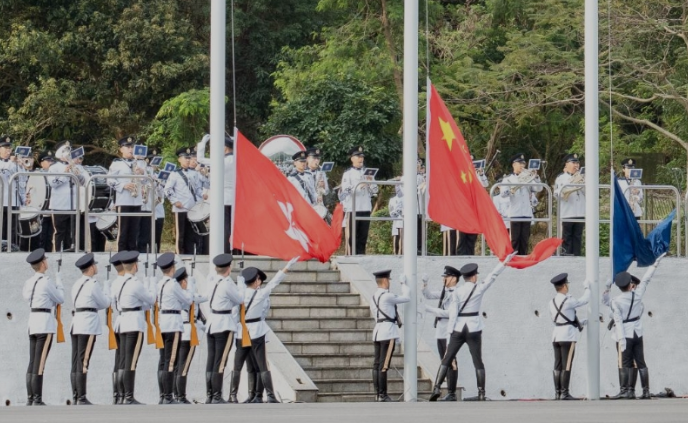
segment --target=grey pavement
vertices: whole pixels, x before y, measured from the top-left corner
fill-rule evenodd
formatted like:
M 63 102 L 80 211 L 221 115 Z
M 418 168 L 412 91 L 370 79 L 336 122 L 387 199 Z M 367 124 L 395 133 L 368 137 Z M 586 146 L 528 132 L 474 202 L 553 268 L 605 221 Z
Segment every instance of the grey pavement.
M 566 402 L 542 401 L 494 401 L 482 403 L 357 403 L 230 405 L 154 406 L 34 407 L 11 406 L 0 409 L 0 422 L 38 422 L 61 423 L 88 422 L 123 422 L 144 421 L 148 423 L 174 423 L 232 421 L 295 423 L 379 422 L 396 423 L 416 423 L 458 421 L 488 423 L 519 422 L 532 423 L 585 422 L 623 423 L 649 421 L 655 423 L 688 421 L 688 403 L 684 398 L 646 401 L 588 401 Z

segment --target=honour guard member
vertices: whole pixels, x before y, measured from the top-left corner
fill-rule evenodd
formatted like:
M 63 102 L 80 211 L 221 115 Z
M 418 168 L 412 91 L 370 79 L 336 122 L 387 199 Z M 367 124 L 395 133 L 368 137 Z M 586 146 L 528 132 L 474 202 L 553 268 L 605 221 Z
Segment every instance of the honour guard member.
M 12 152 L 12 138 L 7 135 L 2 135 L 0 138 L 0 177 L 2 177 L 3 186 L 5 187 L 3 197 L 3 223 L 2 240 L 7 240 L 7 221 L 9 214 L 8 208 L 10 205 L 10 198 L 9 181 L 12 176 L 19 171 L 19 169 L 15 161 L 10 160 L 10 155 Z M 7 251 L 11 251 L 10 243 L 8 243 Z M 13 202 L 13 205 L 19 205 Z
M 307 155 L 305 151 L 299 151 L 292 156 L 294 169 L 288 176 L 288 180 L 292 183 L 302 197 L 313 207 L 316 203 L 317 197 L 312 179 L 309 175 L 305 173 L 307 160 Z
M 631 170 L 635 169 L 636 163 L 635 159 L 627 158 L 622 161 L 623 171 L 624 175 L 623 178 L 618 179 L 619 186 L 631 208 L 637 220 L 641 218 L 643 214 L 643 210 L 641 205 L 644 198 L 643 190 L 636 188 L 628 188 L 631 187 L 641 186 L 642 184 L 640 179 L 631 178 Z
M 554 325 L 552 340 L 554 355 L 554 365 L 553 376 L 556 400 L 575 400 L 579 399 L 570 395 L 569 386 L 572 366 L 578 334 L 583 328 L 587 322 L 580 322 L 576 315 L 576 309 L 585 305 L 589 302 L 590 298 L 589 282 L 586 280 L 584 284 L 585 291 L 582 297 L 577 299 L 569 295 L 568 273 L 562 273 L 551 279 L 557 293 L 549 306 Z
M 510 198 L 509 215 L 510 219 L 523 219 L 523 221 L 511 221 L 511 236 L 512 248 L 522 255 L 528 255 L 528 243 L 530 235 L 531 220 L 526 220 L 534 218 L 532 207 L 531 193 L 541 192 L 543 187 L 535 185 L 528 186 L 504 186 L 501 192 L 501 196 Z M 527 170 L 525 158 L 524 154 L 520 153 L 515 155 L 511 158 L 513 173 L 503 180 L 503 184 L 516 183 L 539 183 L 540 179 L 535 171 Z M 529 174 L 520 175 L 525 172 Z
M 427 299 L 432 300 L 436 299 L 439 300 L 437 307 L 432 307 L 426 304 L 426 311 L 435 315 L 434 324 L 439 355 L 440 357 L 444 357 L 447 347 L 447 326 L 449 319 L 449 308 L 451 304 L 452 297 L 461 274 L 459 270 L 451 266 L 445 266 L 443 276 L 444 281 L 442 290 L 429 290 L 427 286 L 428 275 L 423 275 L 423 296 Z M 447 395 L 439 401 L 457 401 L 456 392 L 456 388 L 458 380 L 458 365 L 455 357 L 447 371 Z
M 387 392 L 387 372 L 392 361 L 395 345 L 399 338 L 399 329 L 403 325 L 396 305 L 410 302 L 410 292 L 403 274 L 399 280 L 402 291 L 401 295 L 390 293 L 390 280 L 391 270 L 384 270 L 373 273 L 378 287 L 372 298 L 372 302 L 370 306 L 372 314 L 377 322 L 373 330 L 374 352 L 374 359 L 372 373 L 376 402 L 393 402 Z
M 41 225 L 42 228 L 40 236 L 40 247 L 49 252 L 54 251 L 52 242 L 54 233 L 54 230 L 51 215 L 43 215 Z M 55 161 L 52 151 L 45 151 L 40 153 L 38 157 L 39 168 L 36 172 L 49 172 L 49 168 Z M 49 186 L 47 179 L 45 176 L 45 185 Z
M 108 185 L 116 191 L 115 198 L 115 203 L 118 213 L 140 213 L 143 204 L 141 192 L 142 179 L 114 178 L 108 178 Z M 122 157 L 114 160 L 109 169 L 109 175 L 115 176 L 122 175 L 144 175 L 145 169 L 138 163 L 133 154 L 133 148 L 135 141 L 133 135 L 118 140 L 119 150 Z M 138 234 L 141 216 L 129 216 L 125 214 L 118 217 L 118 251 L 136 251 Z
M 157 285 L 157 295 L 159 311 L 159 325 L 163 340 L 164 364 L 162 376 L 164 392 L 163 404 L 174 404 L 173 394 L 175 382 L 175 371 L 181 343 L 181 338 L 184 328 L 181 314 L 183 309 L 189 308 L 193 300 L 193 296 L 187 289 L 187 274 L 185 268 L 181 268 L 173 272 L 173 278 L 166 273 Z M 165 253 L 158 258 L 158 265 L 164 273 L 166 269 L 174 269 L 174 255 L 170 253 Z
M 208 353 L 206 368 L 206 384 L 207 390 L 211 395 L 206 400 L 206 404 L 222 404 L 227 403 L 222 397 L 224 372 L 233 341 L 234 334 L 237 330 L 235 321 L 232 315 L 233 308 L 243 302 L 243 295 L 231 277 L 231 265 L 233 258 L 231 254 L 225 253 L 217 256 L 213 259 L 217 276 L 210 281 L 206 297 L 209 297 L 209 307 L 211 314 L 208 319 L 207 333 Z
M 585 187 L 578 187 L 568 186 L 566 185 L 584 183 L 584 177 L 579 173 L 580 165 L 578 154 L 567 154 L 564 159 L 564 171 L 556 179 L 554 189 L 555 195 L 560 198 L 559 207 L 559 213 L 562 219 L 578 219 L 583 220 L 585 217 Z M 579 222 L 562 222 L 563 242 L 562 249 L 566 255 L 580 256 L 582 253 L 582 236 L 585 225 L 585 221 Z
M 468 344 L 475 369 L 478 389 L 477 401 L 485 401 L 485 369 L 482 359 L 482 332 L 484 323 L 480 314 L 482 299 L 485 293 L 503 271 L 508 263 L 517 253 L 515 252 L 506 257 L 505 261 L 499 263 L 483 282 L 478 283 L 478 265 L 474 263 L 468 263 L 459 270 L 466 283 L 454 291 L 449 312 L 449 320 L 447 326 L 447 334 L 448 346 L 437 375 L 430 401 L 436 401 L 441 393 L 441 386 L 448 373 L 449 367 L 464 343 Z
M 243 336 L 242 332 L 243 328 L 238 328 L 236 335 L 236 346 L 233 370 L 230 377 L 230 388 L 229 403 L 239 403 L 237 398 L 240 380 L 240 374 L 245 362 L 246 364 L 248 381 L 248 398 L 242 403 L 263 403 L 263 393 L 264 389 L 259 368 L 255 357 L 252 351 L 251 345 L 244 347 L 242 343 Z M 263 319 L 265 319 L 269 310 L 270 302 L 266 301 L 263 313 Z M 234 317 L 240 323 L 240 307 L 236 307 Z
M 193 318 L 194 325 L 199 341 L 205 331 L 206 319 L 200 309 L 199 305 L 204 302 L 207 302 L 207 297 L 200 295 L 195 292 L 196 282 L 194 276 L 186 276 L 180 273 L 179 277 L 187 277 L 189 286 L 186 290 L 193 295 L 194 311 L 194 316 L 189 315 L 191 309 L 187 308 L 182 309 L 182 316 L 184 328 L 181 344 L 179 351 L 177 370 L 175 377 L 177 402 L 181 404 L 192 404 L 186 397 L 187 377 L 195 352 L 196 346 L 191 344 L 191 331 L 194 330 L 191 323 Z
M 43 376 L 45 365 L 54 335 L 57 331 L 58 323 L 53 310 L 56 306 L 64 302 L 64 288 L 58 273 L 55 284 L 46 273 L 48 269 L 48 263 L 43 249 L 37 249 L 29 254 L 26 260 L 31 266 L 35 274 L 25 282 L 23 289 L 23 298 L 28 302 L 30 309 L 28 334 L 30 342 L 28 370 L 26 376 L 27 398 L 27 405 L 46 405 L 42 399 Z
M 110 288 L 111 306 L 114 320 L 112 323 L 115 336 L 116 346 L 114 363 L 112 376 L 113 394 L 113 405 L 122 404 L 124 396 L 124 388 L 123 384 L 122 373 L 117 371 L 120 367 L 121 351 L 119 347 L 121 345 L 118 322 L 119 318 L 119 309 L 116 300 L 116 294 L 119 290 L 124 274 L 124 268 L 120 260 L 121 255 L 127 251 L 121 251 L 112 255 L 109 262 L 115 269 L 117 275 L 113 282 L 107 281 L 106 284 L 110 284 Z M 118 315 L 114 316 L 114 311 L 118 311 Z
M 417 163 L 417 173 L 416 177 L 417 191 L 417 254 L 422 256 L 422 246 L 423 238 L 422 234 L 424 222 L 423 218 L 426 214 L 426 196 L 427 186 L 426 179 L 427 181 L 425 162 L 423 158 L 418 158 Z
M 70 331 L 72 343 L 72 363 L 71 376 L 74 405 L 92 405 L 86 397 L 87 389 L 87 375 L 90 361 L 96 339 L 102 332 L 102 327 L 98 311 L 107 308 L 111 302 L 107 284 L 104 284 L 104 291 L 94 276 L 98 273 L 97 264 L 92 253 L 87 253 L 76 261 L 75 266 L 81 270 L 83 276 L 72 286 L 72 298 L 74 306 L 74 314 Z
M 199 252 L 202 249 L 201 238 L 193 229 L 188 219 L 188 212 L 197 204 L 205 199 L 203 192 L 204 187 L 199 174 L 194 170 L 190 168 L 192 151 L 191 147 L 184 147 L 177 150 L 177 155 L 180 168 L 176 171 L 171 173 L 165 185 L 165 195 L 172 204 L 172 211 L 175 215 L 175 224 L 176 246 L 177 254 L 194 254 L 194 244 Z
M 475 246 L 477 239 L 478 235 L 459 232 L 458 241 L 458 255 L 475 255 Z M 487 177 L 484 172 L 485 171 L 481 168 L 476 170 L 476 175 L 481 184 L 484 188 L 488 187 L 489 183 Z M 473 155 L 471 155 L 471 160 L 474 161 L 475 159 Z
M 640 399 L 651 399 L 649 384 L 649 372 L 644 357 L 643 330 L 641 319 L 644 308 L 642 301 L 649 283 L 665 253 L 663 253 L 648 269 L 640 281 L 634 276 L 627 272 L 620 272 L 613 281 L 622 292 L 610 301 L 609 284 L 603 295 L 604 304 L 610 306 L 614 317 L 613 334 L 612 338 L 617 342 L 620 385 L 620 393 L 611 399 L 635 399 L 635 371 L 639 373 L 643 393 Z M 635 289 L 631 288 L 636 285 Z
M 162 272 L 163 276 L 160 282 L 156 284 L 156 289 L 159 293 L 160 289 L 159 284 L 164 281 L 168 281 L 174 279 L 174 275 L 176 270 L 175 266 L 176 264 L 174 254 L 170 253 L 165 253 L 159 256 L 155 264 L 160 270 Z M 159 356 L 157 378 L 159 390 L 159 405 L 165 403 L 165 377 L 166 373 L 165 360 L 165 350 L 164 346 L 160 349 L 158 344 Z M 159 322 L 160 315 L 155 317 L 157 322 Z M 164 337 L 163 339 L 163 346 L 164 344 Z
M 365 254 L 370 221 L 358 220 L 356 223 L 356 240 L 352 241 L 352 233 L 353 215 L 361 217 L 370 217 L 372 209 L 371 197 L 377 195 L 379 187 L 375 184 L 368 184 L 358 185 L 362 180 L 373 181 L 373 176 L 364 176 L 365 170 L 363 166 L 365 154 L 362 146 L 358 146 L 353 148 L 349 151 L 352 167 L 343 174 L 339 197 L 344 206 L 344 211 L 347 215 L 345 232 L 347 241 L 347 254 L 351 254 L 354 244 L 356 254 Z M 353 210 L 353 196 L 356 195 L 356 210 Z
M 122 404 L 142 404 L 134 398 L 136 369 L 144 339 L 144 333 L 148 327 L 144 315 L 144 311 L 149 309 L 155 304 L 155 294 L 154 287 L 146 285 L 137 279 L 135 275 L 138 271 L 138 251 L 126 251 L 121 253 L 119 259 L 123 265 L 124 275 L 114 283 L 112 289 L 113 297 L 118 306 L 119 315 L 116 325 L 116 330 L 119 334 L 118 350 L 120 354 L 118 373 L 118 379 L 120 375 L 124 390 L 124 396 Z

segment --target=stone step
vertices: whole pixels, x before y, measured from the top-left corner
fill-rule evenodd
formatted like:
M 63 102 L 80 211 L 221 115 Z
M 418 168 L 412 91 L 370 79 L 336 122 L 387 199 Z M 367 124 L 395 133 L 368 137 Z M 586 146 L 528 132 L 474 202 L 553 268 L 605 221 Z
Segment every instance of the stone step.
M 344 355 L 322 354 L 298 354 L 292 353 L 293 357 L 301 366 L 304 370 L 325 367 L 334 367 L 365 368 L 372 369 L 373 361 L 373 354 L 350 354 Z M 395 354 L 392 359 L 391 368 L 403 368 L 403 356 Z
M 271 271 L 278 271 L 286 267 L 287 261 L 263 256 L 244 256 L 244 268 L 251 267 L 256 267 L 266 272 Z M 332 270 L 334 265 L 330 262 L 322 263 L 316 260 L 310 260 L 295 263 L 291 268 L 290 271 L 303 271 L 307 270 L 311 271 Z M 234 256 L 233 270 L 240 271 L 239 262 L 242 261 L 240 256 Z
M 322 306 L 330 306 L 335 307 L 345 305 L 361 305 L 361 299 L 359 294 L 341 293 L 328 293 L 324 294 L 304 293 L 273 293 L 271 296 L 271 305 L 275 306 L 280 305 Z
M 308 270 L 306 271 L 290 271 L 286 274 L 285 281 L 298 282 L 338 282 L 340 279 L 340 272 L 331 270 L 317 271 L 312 271 Z M 266 282 L 268 282 L 276 275 L 277 271 L 265 271 L 267 279 Z M 232 277 L 235 281 L 240 274 L 240 270 L 233 269 L 232 273 Z
M 321 379 L 362 379 L 366 380 L 372 378 L 372 373 L 370 368 L 355 368 L 340 366 L 342 367 L 324 367 L 308 369 L 304 369 L 304 370 L 312 380 Z M 422 371 L 419 367 L 417 377 L 422 379 Z M 402 372 L 403 372 L 403 369 L 397 369 Z M 396 371 L 394 373 L 396 376 Z
M 329 354 L 333 355 L 364 354 L 368 354 L 372 356 L 374 353 L 374 347 L 372 342 L 286 342 L 282 342 L 291 354 Z
M 374 402 L 375 398 L 375 395 L 372 391 L 368 393 L 318 393 L 317 402 Z M 388 391 L 388 395 L 396 402 L 404 402 L 403 391 Z M 418 398 L 426 400 L 430 397 L 432 391 L 418 391 Z
M 331 329 L 327 330 L 312 330 L 274 331 L 282 342 L 324 342 L 339 343 L 364 342 L 373 348 L 372 331 L 366 330 Z
M 285 306 L 271 306 L 267 319 L 294 318 L 339 318 L 352 317 L 361 318 L 370 316 L 370 308 L 367 306 L 349 306 L 323 307 Z
M 346 282 L 341 282 L 337 281 L 333 282 L 294 282 L 284 281 L 273 290 L 273 294 L 284 293 L 290 293 L 295 294 L 299 293 L 314 294 L 339 293 L 351 293 L 350 283 Z
M 321 329 L 325 330 L 336 329 L 358 329 L 368 331 L 372 333 L 375 323 L 373 319 L 369 317 L 361 318 L 346 318 L 326 319 L 304 318 L 273 318 L 267 321 L 268 325 L 275 331 L 298 330 L 314 330 Z
M 372 377 L 368 380 L 350 379 L 339 379 L 313 380 L 317 387 L 320 393 L 359 393 L 374 392 Z M 404 383 L 403 379 L 399 377 L 394 379 L 388 376 L 388 392 L 392 392 L 397 391 L 402 392 L 404 389 Z M 418 390 L 423 391 L 432 391 L 432 383 L 428 380 L 418 380 Z

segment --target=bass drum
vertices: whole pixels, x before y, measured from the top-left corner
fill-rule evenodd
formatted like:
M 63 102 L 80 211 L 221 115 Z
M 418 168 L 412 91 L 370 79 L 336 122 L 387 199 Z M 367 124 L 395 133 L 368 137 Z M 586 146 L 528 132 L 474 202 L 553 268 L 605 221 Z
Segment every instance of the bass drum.
M 113 242 L 117 240 L 118 234 L 118 223 L 117 216 L 113 215 L 109 216 L 98 216 L 98 220 L 96 222 L 96 227 L 105 237 L 109 242 Z
M 86 209 L 86 189 L 90 189 L 90 200 L 88 206 L 88 210 L 91 212 L 102 212 L 110 209 L 113 199 L 113 190 L 107 183 L 106 176 L 108 172 L 103 166 L 83 166 L 92 177 L 91 182 L 88 187 L 80 187 L 80 208 L 83 213 Z M 103 175 L 103 177 L 93 177 L 96 175 Z
M 49 208 L 51 189 L 45 176 L 40 176 L 40 172 L 39 174 L 29 176 L 28 179 L 26 189 L 30 199 L 27 202 L 26 206 L 40 210 L 46 210 Z
M 210 232 L 210 204 L 204 201 L 197 204 L 188 211 L 187 216 L 193 230 L 200 236 L 207 236 Z
M 22 238 L 30 238 L 40 234 L 42 230 L 40 209 L 33 207 L 20 207 L 18 216 L 18 236 Z

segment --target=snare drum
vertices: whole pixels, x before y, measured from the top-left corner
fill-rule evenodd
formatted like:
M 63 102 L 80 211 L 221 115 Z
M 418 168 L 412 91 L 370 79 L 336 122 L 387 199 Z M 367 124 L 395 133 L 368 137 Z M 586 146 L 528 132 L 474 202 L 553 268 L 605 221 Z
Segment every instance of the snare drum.
M 107 216 L 98 216 L 98 220 L 96 222 L 96 227 L 105 237 L 108 241 L 113 242 L 117 240 L 118 234 L 118 224 L 117 216 L 113 215 L 109 215 Z
M 51 190 L 45 176 L 41 176 L 40 174 L 28 176 L 28 179 L 26 189 L 31 199 L 27 202 L 26 206 L 40 210 L 44 210 L 48 209 Z
M 188 211 L 187 216 L 193 230 L 200 236 L 207 236 L 210 232 L 210 204 L 204 201 L 197 204 Z
M 18 236 L 22 238 L 29 238 L 40 234 L 42 230 L 41 222 L 42 218 L 40 213 L 40 209 L 33 207 L 20 207 L 18 216 Z
M 93 177 L 88 187 L 80 187 L 80 207 L 82 212 L 84 212 L 86 207 L 86 189 L 90 189 L 90 197 L 88 205 L 89 212 L 102 212 L 110 209 L 113 199 L 113 192 L 111 188 L 107 183 L 106 176 L 108 172 L 103 166 L 83 166 L 91 176 L 99 175 L 103 175 L 103 177 Z

